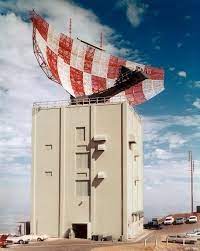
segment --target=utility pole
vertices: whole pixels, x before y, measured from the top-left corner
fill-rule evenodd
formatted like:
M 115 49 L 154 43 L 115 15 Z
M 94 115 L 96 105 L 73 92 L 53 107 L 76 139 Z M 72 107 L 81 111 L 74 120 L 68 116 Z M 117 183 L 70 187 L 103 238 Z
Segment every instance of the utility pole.
M 189 151 L 189 162 L 190 170 L 191 178 L 190 176 L 191 180 L 191 185 L 190 183 L 191 187 L 191 213 L 195 212 L 194 211 L 193 204 L 193 179 L 194 165 L 194 161 L 192 155 L 192 151 Z
M 191 177 L 191 202 L 192 214 L 194 211 L 194 205 L 193 201 L 194 197 L 193 199 L 194 195 L 193 189 L 194 191 L 193 187 L 194 189 L 193 183 L 194 185 L 193 180 L 194 166 L 194 160 L 192 160 L 192 164 Z

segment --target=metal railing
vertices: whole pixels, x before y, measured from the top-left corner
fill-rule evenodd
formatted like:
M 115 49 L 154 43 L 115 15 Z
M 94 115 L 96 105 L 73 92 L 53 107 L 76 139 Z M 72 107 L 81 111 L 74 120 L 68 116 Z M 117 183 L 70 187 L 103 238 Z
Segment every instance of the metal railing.
M 145 238 L 144 243 L 145 248 L 147 246 L 147 242 L 151 239 L 154 239 L 155 243 L 154 241 L 155 248 L 158 244 L 158 241 L 157 236 L 153 235 L 148 236 L 150 237 Z
M 116 103 L 127 102 L 127 100 L 125 96 L 118 96 L 114 97 L 99 97 L 91 98 L 85 97 L 77 98 L 66 100 L 52 101 L 34 102 L 33 105 L 34 108 L 56 108 L 69 106 L 74 105 L 82 105 L 99 104 L 112 103 Z

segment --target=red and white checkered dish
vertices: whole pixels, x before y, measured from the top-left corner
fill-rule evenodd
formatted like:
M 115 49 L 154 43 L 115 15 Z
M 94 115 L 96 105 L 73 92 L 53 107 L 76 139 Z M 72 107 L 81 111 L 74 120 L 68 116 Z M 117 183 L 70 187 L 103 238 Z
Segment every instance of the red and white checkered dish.
M 37 47 L 42 55 L 43 63 L 47 66 L 56 82 L 62 85 L 65 90 L 73 96 L 76 97 L 97 93 L 113 86 L 117 78 L 118 78 L 121 66 L 125 66 L 131 70 L 139 69 L 147 73 L 149 79 L 139 83 L 128 89 L 123 93 L 127 98 L 131 105 L 138 105 L 150 99 L 159 93 L 164 90 L 164 70 L 147 66 L 113 56 L 97 48 L 95 48 L 84 43 L 77 39 L 73 39 L 63 34 L 59 34 L 41 17 L 34 12 L 33 12 L 32 17 L 34 37 L 37 44 Z

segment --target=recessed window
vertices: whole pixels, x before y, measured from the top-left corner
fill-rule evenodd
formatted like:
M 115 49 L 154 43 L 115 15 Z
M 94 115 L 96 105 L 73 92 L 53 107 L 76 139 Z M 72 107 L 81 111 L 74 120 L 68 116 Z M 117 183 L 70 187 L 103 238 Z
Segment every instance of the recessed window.
M 90 196 L 89 181 L 87 180 L 77 180 L 76 183 L 76 195 L 79 196 Z
M 89 163 L 88 159 L 89 157 L 88 153 L 76 153 L 76 168 L 79 169 L 85 169 L 89 168 L 88 163 Z
M 52 150 L 52 144 L 46 144 L 45 146 L 46 150 Z
M 76 142 L 77 144 L 81 143 L 85 141 L 85 127 L 76 127 Z
M 48 176 L 52 176 L 52 171 L 45 171 L 45 175 Z

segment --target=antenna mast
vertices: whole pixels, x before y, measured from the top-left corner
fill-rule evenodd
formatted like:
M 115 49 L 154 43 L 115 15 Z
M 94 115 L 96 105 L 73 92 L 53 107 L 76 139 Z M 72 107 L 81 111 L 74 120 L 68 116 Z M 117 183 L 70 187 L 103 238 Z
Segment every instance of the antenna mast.
M 72 19 L 70 17 L 69 24 L 69 35 L 71 39 L 72 27 Z
M 194 211 L 194 209 L 193 205 L 194 207 L 193 198 L 193 179 L 194 165 L 194 161 L 192 155 L 192 151 L 189 151 L 189 161 L 190 171 L 191 177 L 190 176 L 191 181 L 190 184 L 191 182 L 190 186 L 191 184 L 191 213 L 195 212 Z
M 100 36 L 100 47 L 102 50 L 103 44 L 103 33 L 101 31 Z

